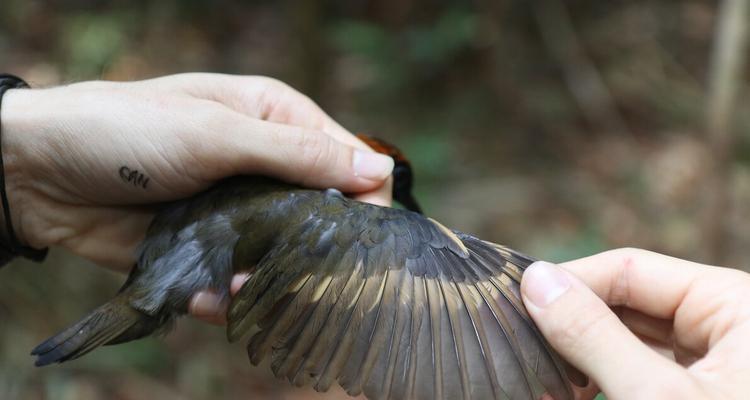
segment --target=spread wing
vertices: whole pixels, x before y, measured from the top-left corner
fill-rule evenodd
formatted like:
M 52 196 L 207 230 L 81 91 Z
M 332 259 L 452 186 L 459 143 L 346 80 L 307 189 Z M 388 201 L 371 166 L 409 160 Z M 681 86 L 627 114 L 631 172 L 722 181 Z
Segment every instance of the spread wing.
M 363 393 L 371 399 L 538 399 L 546 392 L 558 400 L 572 399 L 564 367 L 536 329 L 521 303 L 519 287 L 522 272 L 533 260 L 507 248 L 444 227 L 438 223 L 414 213 L 353 203 L 337 212 L 329 212 L 325 218 L 311 215 L 293 229 L 261 260 L 252 278 L 243 286 L 230 307 L 228 336 L 233 342 L 249 332 L 252 336 L 246 349 L 253 365 L 270 355 L 273 373 L 298 385 L 312 384 L 319 391 L 326 391 L 335 380 L 352 395 Z

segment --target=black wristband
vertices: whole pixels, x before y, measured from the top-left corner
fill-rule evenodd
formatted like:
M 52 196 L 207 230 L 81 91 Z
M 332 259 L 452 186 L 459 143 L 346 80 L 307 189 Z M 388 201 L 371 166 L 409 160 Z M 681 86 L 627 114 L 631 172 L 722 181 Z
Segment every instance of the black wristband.
M 2 158 L 2 125 L 0 120 L 0 200 L 2 203 L 4 217 L 7 231 L 5 240 L 0 240 L 0 266 L 5 264 L 17 256 L 21 256 L 36 261 L 43 261 L 47 254 L 48 249 L 37 249 L 21 244 L 16 235 L 13 226 L 5 184 L 5 175 L 4 166 Z M 2 108 L 2 101 L 6 92 L 11 89 L 29 88 L 29 85 L 21 79 L 13 75 L 7 74 L 0 74 L 0 112 Z

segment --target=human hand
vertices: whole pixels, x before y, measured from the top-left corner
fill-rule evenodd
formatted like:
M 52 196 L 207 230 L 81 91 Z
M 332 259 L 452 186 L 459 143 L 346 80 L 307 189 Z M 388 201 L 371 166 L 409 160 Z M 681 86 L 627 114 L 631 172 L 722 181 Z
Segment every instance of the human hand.
M 359 200 L 390 204 L 390 187 L 382 184 L 390 174 L 394 162 L 388 157 L 370 152 L 369 148 L 336 123 L 308 98 L 283 83 L 269 78 L 207 74 L 182 74 L 138 82 L 87 82 L 49 89 L 11 90 L 5 95 L 2 111 L 2 146 L 7 190 L 15 229 L 18 237 L 30 246 L 40 248 L 56 244 L 100 264 L 125 269 L 133 265 L 135 246 L 141 241 L 152 218 L 155 204 L 192 195 L 224 177 L 240 174 L 265 174 L 303 185 L 320 188 L 335 187 L 349 193 L 361 193 Z
M 303 185 L 321 188 L 333 187 L 355 194 L 357 199 L 383 205 L 390 205 L 390 174 L 394 163 L 389 157 L 369 152 L 369 148 L 330 118 L 311 100 L 283 83 L 270 78 L 208 74 L 182 74 L 133 83 L 87 82 L 50 89 L 14 90 L 5 93 L 2 111 L 2 140 L 6 185 L 16 234 L 24 243 L 37 248 L 58 245 L 100 264 L 125 270 L 133 265 L 136 245 L 142 240 L 157 203 L 185 197 L 204 189 L 223 177 L 240 174 L 265 174 Z M 191 314 L 214 323 L 222 319 L 224 307 L 210 292 L 196 294 L 191 304 Z M 234 282 L 242 282 L 245 276 L 237 276 Z
M 535 263 L 526 270 L 521 285 L 523 299 L 529 313 L 552 346 L 569 362 L 594 380 L 608 399 L 745 399 L 750 391 L 750 342 L 750 274 L 731 269 L 702 265 L 638 249 L 619 249 L 555 266 L 544 262 Z M 592 398 L 598 390 L 592 386 L 580 392 L 580 398 Z M 608 307 L 615 307 L 617 314 Z

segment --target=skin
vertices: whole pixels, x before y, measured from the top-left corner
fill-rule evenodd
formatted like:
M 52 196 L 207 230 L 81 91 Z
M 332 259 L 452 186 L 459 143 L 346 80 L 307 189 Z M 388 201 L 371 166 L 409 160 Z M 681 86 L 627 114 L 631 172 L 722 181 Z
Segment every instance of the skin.
M 368 148 L 324 113 L 312 101 L 279 81 L 267 78 L 202 74 L 185 74 L 132 83 L 89 82 L 42 90 L 12 90 L 6 94 L 2 109 L 2 147 L 11 212 L 17 236 L 32 247 L 60 246 L 98 263 L 126 270 L 132 265 L 135 245 L 140 242 L 158 203 L 192 195 L 224 177 L 239 174 L 265 174 L 307 186 L 320 188 L 333 187 L 355 195 L 360 200 L 389 205 L 392 160 L 370 153 Z M 563 264 L 535 263 L 525 272 L 521 291 L 528 310 L 549 342 L 570 363 L 592 378 L 592 385 L 577 390 L 577 398 L 590 399 L 601 389 L 610 399 L 697 398 L 741 399 L 750 389 L 746 374 L 750 369 L 750 294 L 750 275 L 737 271 L 693 263 L 637 249 L 619 249 Z M 190 305 L 193 316 L 223 324 L 225 309 L 210 292 L 197 294 Z M 231 291 L 236 294 L 247 276 L 234 276 Z
M 747 340 L 750 335 L 750 274 L 731 269 L 704 265 L 637 249 L 620 249 L 565 263 L 558 266 L 542 262 L 535 263 L 527 269 L 522 282 L 522 295 L 530 314 L 553 347 L 573 365 L 597 383 L 579 391 L 578 398 L 590 400 L 600 389 L 610 399 L 745 399 L 750 391 L 750 347 Z
M 311 100 L 280 81 L 265 77 L 209 74 L 183 74 L 136 82 L 87 82 L 47 89 L 22 89 L 8 91 L 2 101 L 2 146 L 7 191 L 16 235 L 22 242 L 34 247 L 60 246 L 102 265 L 126 271 L 133 265 L 136 245 L 141 241 L 159 203 L 186 197 L 202 190 L 224 177 L 241 174 L 263 174 L 317 189 L 332 187 L 355 195 L 357 199 L 383 205 L 390 205 L 390 174 L 394 164 L 391 158 L 376 153 L 329 117 Z M 192 309 L 197 316 L 211 321 L 221 314 L 222 307 L 209 292 L 195 296 Z

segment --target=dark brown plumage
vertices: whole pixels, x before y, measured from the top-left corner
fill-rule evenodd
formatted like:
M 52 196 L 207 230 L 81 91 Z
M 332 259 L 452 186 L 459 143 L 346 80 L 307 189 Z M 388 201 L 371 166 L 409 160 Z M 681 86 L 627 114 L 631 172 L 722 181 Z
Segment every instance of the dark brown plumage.
M 67 361 L 83 355 L 101 345 L 130 341 L 168 327 L 173 318 L 186 313 L 190 296 L 207 287 L 226 296 L 232 273 L 256 267 L 253 275 L 230 303 L 227 332 L 230 342 L 250 337 L 247 348 L 252 364 L 270 356 L 273 372 L 297 385 L 311 385 L 324 392 L 336 381 L 351 394 L 363 393 L 370 399 L 537 399 L 546 391 L 559 400 L 572 398 L 564 367 L 533 325 L 520 300 L 519 285 L 524 268 L 534 261 L 512 250 L 445 227 L 414 212 L 375 206 L 348 199 L 335 190 L 319 191 L 301 189 L 265 178 L 239 177 L 228 180 L 199 195 L 167 206 L 154 220 L 140 249 L 139 261 L 116 297 L 80 322 L 34 349 L 38 365 Z

